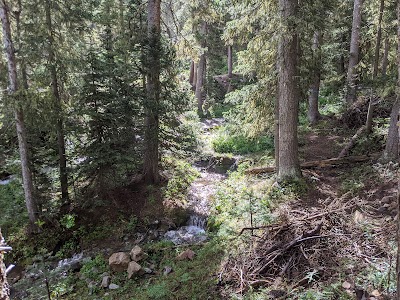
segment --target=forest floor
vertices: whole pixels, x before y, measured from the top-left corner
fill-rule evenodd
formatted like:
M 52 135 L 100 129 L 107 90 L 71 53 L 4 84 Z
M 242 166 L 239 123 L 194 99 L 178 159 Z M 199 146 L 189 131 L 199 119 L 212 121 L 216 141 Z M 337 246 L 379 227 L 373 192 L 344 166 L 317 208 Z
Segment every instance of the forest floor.
M 275 221 L 261 228 L 255 227 L 249 234 L 248 249 L 243 250 L 241 259 L 229 261 L 225 267 L 228 280 L 236 283 L 236 287 L 240 293 L 256 288 L 265 290 L 254 294 L 262 297 L 266 295 L 271 299 L 393 299 L 395 288 L 394 276 L 395 272 L 395 253 L 394 249 L 395 233 L 397 178 L 397 165 L 389 164 L 381 164 L 377 159 L 371 161 L 334 167 L 323 166 L 309 170 L 303 170 L 304 182 L 295 187 L 298 195 L 279 205 L 274 211 Z M 301 161 L 315 161 L 336 158 L 353 132 L 341 130 L 336 121 L 333 119 L 325 121 L 316 127 L 305 130 L 300 138 Z M 364 137 L 354 151 L 358 154 L 373 154 L 368 152 L 376 148 L 371 143 L 377 137 Z
M 81 207 L 75 211 L 77 224 L 70 230 L 63 229 L 29 240 L 21 240 L 27 244 L 15 254 L 27 268 L 20 268 L 9 278 L 14 284 L 13 299 L 48 299 L 44 279 L 48 275 L 52 299 L 149 299 L 304 299 L 392 299 L 395 288 L 395 236 L 397 165 L 380 163 L 373 159 L 368 162 L 303 170 L 304 180 L 289 185 L 276 184 L 274 174 L 246 175 L 241 167 L 220 184 L 210 202 L 211 210 L 208 225 L 209 240 L 198 245 L 174 245 L 161 239 L 164 232 L 179 223 L 180 210 L 167 211 L 163 205 L 161 189 L 135 184 L 109 192 L 110 204 L 102 204 L 94 209 Z M 334 118 L 325 120 L 315 127 L 302 129 L 299 140 L 301 161 L 313 161 L 337 157 L 347 140 L 354 132 L 342 129 Z M 137 243 L 150 255 L 143 264 L 152 272 L 129 281 L 125 274 L 110 274 L 108 264 L 108 257 L 115 251 L 129 251 Z M 77 251 L 84 253 L 84 259 L 79 267 L 60 275 L 53 276 L 47 271 L 57 265 L 57 259 L 67 257 Z M 354 155 L 376 151 L 376 137 L 364 137 L 354 149 Z M 111 275 L 113 283 L 120 287 L 115 290 L 100 288 L 101 279 L 107 274 Z M 176 258 L 187 249 L 194 251 L 194 258 L 180 261 Z M 203 136 L 208 146 L 216 128 L 208 128 Z M 188 177 L 188 166 L 184 164 L 180 175 L 174 179 L 180 184 L 182 178 Z M 239 160 L 244 162 L 255 159 L 244 154 Z M 219 119 L 217 126 L 223 126 Z

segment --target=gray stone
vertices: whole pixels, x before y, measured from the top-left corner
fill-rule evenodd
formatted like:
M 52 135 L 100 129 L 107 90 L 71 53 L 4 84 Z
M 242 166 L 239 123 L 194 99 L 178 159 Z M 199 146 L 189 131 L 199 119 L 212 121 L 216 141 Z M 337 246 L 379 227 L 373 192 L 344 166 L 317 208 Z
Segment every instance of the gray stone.
M 127 269 L 128 265 L 130 261 L 130 257 L 128 253 L 123 252 L 119 252 L 111 255 L 109 259 L 109 265 L 112 271 L 117 272 L 125 272 Z
M 127 273 L 128 271 L 128 279 L 130 279 L 135 276 L 143 275 L 145 271 L 142 268 L 137 262 L 133 261 L 131 261 L 128 266 Z
M 153 273 L 152 269 L 148 268 L 144 268 L 144 272 L 147 274 L 152 274 Z
M 111 281 L 111 277 L 106 275 L 107 276 L 105 276 L 102 278 L 101 287 L 106 288 L 110 285 Z
M 116 284 L 110 284 L 108 288 L 111 290 L 115 290 L 119 288 L 120 286 Z
M 141 247 L 137 246 L 136 246 L 131 250 L 130 255 L 130 257 L 133 261 L 138 262 L 143 259 L 147 256 L 144 252 Z
M 170 274 L 173 270 L 170 266 L 165 266 L 163 270 L 163 274 L 166 275 Z

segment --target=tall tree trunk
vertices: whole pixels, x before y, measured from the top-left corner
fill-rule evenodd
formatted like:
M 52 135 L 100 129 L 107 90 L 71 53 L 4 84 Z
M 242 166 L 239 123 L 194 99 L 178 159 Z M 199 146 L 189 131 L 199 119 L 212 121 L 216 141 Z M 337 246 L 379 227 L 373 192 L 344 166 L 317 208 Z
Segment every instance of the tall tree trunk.
M 383 155 L 383 160 L 386 161 L 395 161 L 398 159 L 399 155 L 399 147 L 398 128 L 397 124 L 398 120 L 398 115 L 400 107 L 400 103 L 399 99 L 397 99 L 393 106 L 390 119 L 390 123 L 387 137 L 385 149 Z
M 195 67 L 195 63 L 193 59 L 191 62 L 190 68 L 189 81 L 189 82 L 193 88 L 194 81 Z
M 33 194 L 33 185 L 28 152 L 27 133 L 25 127 L 23 110 L 20 104 L 16 103 L 15 106 L 15 117 L 21 163 L 24 192 L 26 205 L 30 221 L 33 228 L 35 229 L 38 218 L 38 206 Z M 9 90 L 9 94 L 12 95 L 18 92 L 17 70 L 16 63 L 15 52 L 12 38 L 7 5 L 6 0 L 1 0 L 0 17 L 2 21 L 3 35 L 3 42 L 8 64 Z
M 339 73 L 341 77 L 342 75 L 344 79 L 345 78 L 346 72 L 346 61 L 345 56 L 342 50 L 340 57 L 340 59 L 338 62 L 338 73 Z M 344 48 L 347 40 L 346 38 L 346 34 L 342 34 L 340 43 L 342 48 L 343 50 Z
M 202 53 L 199 60 L 197 71 L 196 83 L 195 96 L 197 100 L 198 110 L 198 114 L 200 117 L 204 117 L 204 109 L 203 111 L 204 98 L 205 94 L 204 93 L 204 80 L 206 72 L 206 53 Z M 206 47 L 206 38 L 207 26 L 206 22 L 203 21 L 201 25 L 200 33 L 202 41 L 201 42 L 202 52 Z
M 232 78 L 233 74 L 233 49 L 232 45 L 229 45 L 228 48 L 228 55 L 227 53 L 228 59 L 228 77 L 231 78 Z
M 356 99 L 356 88 L 357 78 L 356 67 L 359 62 L 359 48 L 360 34 L 362 14 L 362 8 L 363 0 L 354 0 L 353 18 L 351 39 L 350 46 L 350 52 L 348 69 L 347 78 L 347 91 L 346 100 L 348 105 L 351 105 Z
M 62 104 L 62 100 L 59 91 L 58 79 L 56 65 L 54 49 L 54 40 L 51 13 L 51 0 L 46 0 L 45 8 L 48 39 L 48 45 L 47 49 L 48 53 L 48 61 L 51 80 L 52 91 L 56 112 L 56 119 L 57 117 L 56 125 L 58 148 L 60 178 L 62 199 L 64 203 L 68 203 L 69 199 L 68 190 L 68 181 L 67 164 L 65 147 L 64 124 L 63 119 Z
M 388 59 L 390 44 L 388 36 L 387 38 L 386 36 L 384 48 L 384 53 L 382 61 L 382 76 L 385 77 L 387 73 Z
M 386 0 L 381 0 L 380 3 L 380 8 L 378 20 L 378 27 L 376 39 L 376 43 L 374 60 L 373 73 L 373 79 L 375 79 L 378 73 L 379 64 L 380 52 L 381 45 L 382 31 L 382 21 L 384 9 L 384 1 Z
M 279 120 L 279 102 L 280 98 L 278 94 L 275 99 L 274 114 L 274 148 L 275 154 L 274 152 L 275 160 L 275 165 L 276 173 L 279 174 L 279 131 L 280 127 Z
M 318 105 L 319 95 L 321 76 L 321 53 L 320 49 L 321 45 L 321 34 L 317 30 L 314 34 L 312 49 L 314 54 L 314 67 L 312 73 L 312 82 L 310 88 L 308 115 L 309 122 L 313 125 L 317 123 L 320 118 L 320 115 Z
M 278 86 L 279 108 L 279 170 L 278 177 L 282 180 L 290 180 L 301 176 L 300 166 L 298 156 L 298 140 L 297 133 L 298 119 L 299 97 L 298 68 L 297 43 L 297 35 L 295 31 L 296 26 L 293 21 L 296 16 L 298 7 L 297 0 L 279 0 L 279 5 L 280 15 L 282 22 L 287 23 L 285 33 L 280 36 L 278 49 L 279 71 L 279 82 Z
M 396 300 L 400 300 L 400 179 L 398 179 L 397 205 L 397 232 L 396 236 L 397 242 L 396 268 L 396 275 L 397 291 Z M 396 96 L 397 96 L 396 100 L 396 104 L 400 106 L 400 90 L 399 92 L 400 86 L 400 1 L 397 1 L 397 60 L 398 76 L 397 83 Z M 396 125 L 395 123 L 397 134 L 397 148 L 399 147 L 398 143 L 400 139 L 400 133 L 399 126 L 398 122 L 400 121 L 400 107 L 397 107 L 397 112 Z M 398 155 L 398 151 L 396 154 Z
M 0 251 L 0 300 L 9 300 L 10 292 L 9 287 L 6 276 L 6 268 L 4 262 L 4 256 L 2 251 Z M 3 246 L 3 238 L 0 229 L 0 247 Z
M 396 101 L 392 109 L 390 120 L 390 124 L 386 142 L 386 146 L 384 151 L 383 158 L 384 161 L 397 161 L 399 157 L 399 128 L 398 123 L 400 119 L 400 91 L 399 93 L 400 85 L 400 23 L 400 2 L 398 2 L 397 9 L 397 17 L 398 21 L 397 30 L 397 61 L 398 75 L 396 93 Z M 398 275 L 399 275 L 400 269 L 399 260 L 397 266 Z M 398 299 L 400 299 L 400 286 L 398 286 L 398 295 Z M 400 279 L 398 276 L 398 285 L 400 284 Z M 397 242 L 400 243 L 400 241 Z
M 146 86 L 147 96 L 145 102 L 145 141 L 144 164 L 144 177 L 146 182 L 151 184 L 160 182 L 159 169 L 159 105 L 161 88 L 160 85 L 160 73 L 161 65 L 160 61 L 161 51 L 161 28 L 160 26 L 161 14 L 160 10 L 161 0 L 149 0 L 147 8 L 147 25 L 149 45 L 148 62 L 147 69 L 148 69 Z

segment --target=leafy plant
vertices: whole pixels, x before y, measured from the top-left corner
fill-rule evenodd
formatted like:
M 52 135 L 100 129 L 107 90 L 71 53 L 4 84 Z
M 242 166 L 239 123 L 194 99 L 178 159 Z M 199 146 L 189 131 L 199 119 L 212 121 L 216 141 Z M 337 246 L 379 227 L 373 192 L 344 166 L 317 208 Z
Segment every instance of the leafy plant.
M 72 214 L 67 214 L 63 216 L 63 217 L 60 221 L 61 225 L 67 229 L 70 229 L 74 227 L 75 225 L 75 223 L 76 215 Z
M 223 132 L 216 136 L 216 138 L 212 141 L 212 145 L 214 150 L 219 153 L 223 153 L 244 154 L 253 153 L 265 151 L 272 154 L 274 147 L 273 138 L 270 136 L 248 137 L 241 134 L 233 135 Z

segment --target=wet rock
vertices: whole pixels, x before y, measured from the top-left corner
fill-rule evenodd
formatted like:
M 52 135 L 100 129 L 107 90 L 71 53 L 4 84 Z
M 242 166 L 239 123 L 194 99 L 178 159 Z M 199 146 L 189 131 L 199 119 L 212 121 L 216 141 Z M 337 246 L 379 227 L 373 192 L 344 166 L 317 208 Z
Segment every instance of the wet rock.
M 189 213 L 187 209 L 187 207 L 182 206 L 172 201 L 164 201 L 165 211 L 165 213 L 168 219 L 178 227 L 182 226 L 186 224 L 189 218 Z
M 130 262 L 130 255 L 127 253 L 123 252 L 119 252 L 111 255 L 109 259 L 109 265 L 112 271 L 117 272 L 124 272 L 127 270 L 129 262 Z
M 82 266 L 82 264 L 85 260 L 83 256 L 83 253 L 79 253 L 81 254 L 77 254 L 73 255 L 73 257 L 62 260 L 59 261 L 58 264 L 57 268 L 63 271 L 68 271 L 70 270 L 76 272 L 80 270 Z M 86 258 L 89 259 L 91 258 Z
M 173 270 L 170 266 L 165 266 L 163 270 L 163 274 L 166 275 L 170 274 Z
M 102 278 L 101 287 L 106 288 L 110 285 L 111 281 L 111 277 L 109 276 L 105 276 Z
M 131 261 L 128 266 L 127 273 L 128 271 L 128 279 L 130 279 L 135 276 L 139 276 L 144 274 L 145 272 L 142 268 L 137 262 L 133 261 Z
M 130 257 L 132 261 L 138 262 L 146 257 L 148 257 L 147 256 L 146 252 L 145 254 L 141 247 L 137 246 L 135 246 L 130 252 Z
M 110 284 L 108 288 L 111 290 L 115 290 L 119 288 L 120 286 L 116 284 Z
M 165 233 L 164 238 L 167 240 L 171 241 L 175 244 L 177 245 L 186 244 L 195 244 L 203 242 L 208 239 L 205 230 L 196 226 L 183 226 L 177 230 L 169 231 Z
M 176 258 L 176 259 L 181 261 L 184 260 L 193 260 L 194 256 L 195 256 L 195 252 L 194 252 L 190 249 L 188 249 L 178 255 Z

